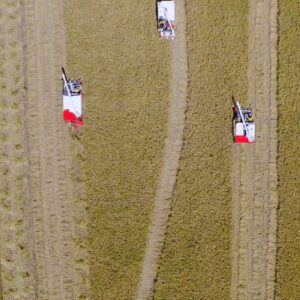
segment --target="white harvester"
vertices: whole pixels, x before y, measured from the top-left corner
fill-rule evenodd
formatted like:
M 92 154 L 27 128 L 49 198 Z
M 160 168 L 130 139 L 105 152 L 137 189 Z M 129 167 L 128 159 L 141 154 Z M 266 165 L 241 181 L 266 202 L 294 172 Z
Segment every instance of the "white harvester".
M 253 143 L 255 140 L 255 124 L 254 120 L 253 113 L 251 106 L 247 107 L 241 107 L 238 101 L 234 101 L 233 114 L 234 112 L 233 120 L 233 124 L 234 142 L 237 143 Z
M 63 116 L 65 123 L 70 124 L 73 128 L 77 128 L 83 124 L 82 93 L 82 83 L 81 79 L 76 80 L 72 80 L 68 79 L 65 73 L 64 68 L 62 68 L 63 90 Z
M 172 39 L 172 41 L 175 37 L 175 3 L 174 1 L 157 1 L 157 24 L 159 33 L 161 38 L 168 39 Z

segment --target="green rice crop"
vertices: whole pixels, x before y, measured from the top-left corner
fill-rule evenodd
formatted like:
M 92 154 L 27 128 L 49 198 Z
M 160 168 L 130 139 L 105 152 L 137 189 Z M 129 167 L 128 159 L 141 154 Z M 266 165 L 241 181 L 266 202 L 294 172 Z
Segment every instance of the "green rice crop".
M 278 234 L 277 238 L 278 242 L 276 299 L 299 299 L 300 291 L 300 243 L 299 239 L 300 225 L 299 219 L 300 213 L 299 194 L 300 196 L 300 150 L 299 143 L 300 121 L 300 91 L 299 87 L 300 77 L 300 58 L 299 54 L 300 42 L 300 5 L 299 1 L 289 1 L 279 0 L 279 7 L 280 11 L 279 20 L 279 32 L 280 36 L 279 40 L 278 69 L 278 136 L 279 140 L 278 151 L 279 203 L 278 216 Z
M 187 44 L 189 61 L 189 89 L 184 148 L 182 153 L 176 191 L 174 197 L 165 247 L 160 265 L 155 299 L 230 299 L 231 275 L 231 162 L 232 147 L 231 124 L 231 100 L 232 96 L 243 101 L 247 100 L 247 80 L 248 58 L 247 54 L 248 38 L 248 2 L 235 0 L 225 1 L 216 0 L 210 1 L 202 1 L 190 0 L 186 2 L 187 16 Z
M 169 93 L 169 50 L 166 42 L 160 41 L 156 28 L 155 1 L 112 1 L 108 0 L 83 2 L 78 0 L 67 0 L 65 7 L 67 42 L 67 70 L 70 76 L 83 76 L 85 123 L 81 137 L 84 148 L 83 165 L 85 188 L 85 196 L 88 208 L 88 244 L 90 271 L 91 299 L 131 299 L 136 291 L 145 250 L 147 238 L 161 166 L 161 161 L 166 134 L 167 112 Z

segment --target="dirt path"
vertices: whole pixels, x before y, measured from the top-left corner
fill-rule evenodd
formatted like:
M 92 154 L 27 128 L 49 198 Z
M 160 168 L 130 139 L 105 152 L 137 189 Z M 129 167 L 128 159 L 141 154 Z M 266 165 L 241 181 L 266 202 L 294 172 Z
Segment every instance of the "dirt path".
M 233 245 L 233 278 L 232 299 L 274 299 L 275 266 L 276 254 L 276 211 L 278 202 L 277 195 L 277 173 L 276 169 L 277 139 L 276 126 L 277 118 L 276 96 L 277 44 L 277 0 L 251 0 L 250 5 L 250 16 L 249 21 L 250 33 L 249 56 L 249 100 L 255 112 L 257 131 L 257 138 L 256 143 L 252 145 L 234 146 L 234 168 L 233 223 L 234 228 Z
M 136 299 L 148 299 L 153 295 L 155 287 L 155 283 L 157 276 L 158 263 L 162 252 L 167 228 L 167 224 L 171 206 L 171 198 L 173 194 L 176 183 L 176 178 L 183 141 L 183 135 L 185 119 L 187 88 L 187 60 L 185 30 L 185 4 L 184 0 L 176 1 L 176 18 L 177 24 L 176 39 L 171 42 L 172 75 L 171 78 L 171 99 L 169 109 L 169 122 L 168 135 L 165 148 L 162 172 L 160 179 L 155 201 L 155 205 L 152 223 L 148 238 L 146 253 L 142 268 L 142 272 L 138 289 Z

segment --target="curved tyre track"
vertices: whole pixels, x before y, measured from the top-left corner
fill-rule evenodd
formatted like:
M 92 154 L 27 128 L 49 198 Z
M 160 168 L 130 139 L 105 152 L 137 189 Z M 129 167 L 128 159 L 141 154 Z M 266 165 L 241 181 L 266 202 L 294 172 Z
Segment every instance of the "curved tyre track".
M 276 125 L 277 119 L 276 93 L 277 49 L 277 0 L 250 0 L 250 16 L 249 21 L 250 25 L 249 68 L 249 100 L 254 110 L 256 122 L 256 142 L 252 145 L 234 145 L 234 158 L 235 162 L 234 169 L 233 221 L 234 225 L 233 248 L 233 284 L 232 293 L 233 299 L 274 299 L 276 249 L 276 213 L 278 201 L 277 196 L 277 173 L 276 169 L 277 139 Z
M 168 219 L 170 213 L 171 199 L 176 183 L 176 178 L 183 141 L 183 135 L 185 119 L 187 88 L 187 60 L 185 30 L 185 0 L 178 0 L 176 3 L 176 13 L 177 27 L 175 40 L 171 42 L 171 53 L 172 73 L 170 85 L 171 85 L 171 97 L 169 109 L 168 135 L 165 147 L 162 171 L 156 196 L 155 205 L 152 222 L 148 238 L 146 253 L 144 260 L 138 289 L 136 299 L 148 299 L 153 296 L 157 274 L 158 263 L 163 249 Z

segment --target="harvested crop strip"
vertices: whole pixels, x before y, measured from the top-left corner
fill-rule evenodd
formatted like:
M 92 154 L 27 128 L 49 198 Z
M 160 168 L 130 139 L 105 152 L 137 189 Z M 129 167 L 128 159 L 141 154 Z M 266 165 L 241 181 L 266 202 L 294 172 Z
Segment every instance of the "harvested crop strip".
M 249 101 L 254 111 L 256 122 L 256 142 L 251 145 L 235 145 L 235 153 L 234 182 L 235 186 L 233 195 L 234 207 L 234 219 L 233 252 L 234 256 L 233 265 L 233 278 L 232 299 L 238 299 L 250 298 L 255 299 L 273 299 L 274 295 L 276 248 L 276 213 L 278 200 L 277 195 L 277 173 L 276 166 L 277 144 L 277 134 L 276 130 L 277 118 L 276 90 L 277 86 L 276 78 L 277 62 L 277 1 L 250 0 L 249 25 L 250 36 L 249 49 Z
M 84 162 L 86 198 L 88 206 L 89 226 L 88 224 L 91 291 L 91 299 L 132 299 L 135 295 L 145 251 L 148 231 L 151 221 L 157 185 L 161 171 L 161 164 L 167 128 L 167 108 L 169 97 L 169 57 L 168 44 L 160 40 L 156 29 L 155 2 L 151 0 L 143 1 L 89 1 L 87 5 L 81 1 L 67 0 L 65 7 L 67 38 L 68 71 L 83 78 L 85 97 L 85 126 L 83 130 Z
M 28 222 L 29 246 L 34 284 L 33 282 L 35 296 L 28 298 L 49 299 L 76 299 L 85 296 L 85 284 L 82 284 L 81 274 L 85 275 L 81 263 L 80 247 L 74 241 L 77 235 L 75 223 L 76 204 L 74 200 L 71 179 L 70 142 L 68 133 L 62 121 L 61 112 L 61 88 L 60 72 L 61 66 L 65 59 L 64 27 L 62 21 L 63 6 L 61 1 L 26 1 L 22 2 L 24 19 L 23 24 L 26 38 L 25 59 L 26 70 L 24 72 L 27 93 L 26 110 L 26 139 L 28 143 L 29 159 L 30 163 L 28 189 L 30 190 L 28 204 L 28 213 L 31 217 Z
M 232 144 L 231 127 L 231 96 L 246 99 L 247 89 L 247 5 L 244 1 L 209 1 L 205 2 L 193 1 L 187 1 L 186 5 L 188 62 L 189 66 L 189 83 L 184 146 L 180 163 L 176 190 L 172 206 L 168 232 L 159 270 L 155 299 L 230 299 L 231 267 L 231 148 Z
M 172 74 L 170 77 L 171 96 L 169 110 L 168 135 L 166 142 L 165 149 L 162 172 L 156 197 L 152 223 L 149 234 L 146 253 L 144 260 L 141 277 L 136 299 L 150 299 L 153 295 L 155 284 L 157 277 L 157 270 L 160 256 L 163 248 L 168 219 L 170 213 L 171 201 L 176 183 L 176 178 L 183 141 L 183 136 L 185 117 L 187 89 L 187 60 L 185 30 L 185 4 L 184 0 L 178 0 L 176 3 L 176 21 L 178 25 L 176 28 L 176 39 L 172 43 L 171 47 L 172 59 Z
M 22 26 L 22 8 L 18 1 L 5 1 L 1 3 L 0 18 L 0 76 L 1 80 L 0 93 L 1 119 L 0 129 L 0 170 L 1 174 L 0 187 L 0 224 L 1 282 L 2 286 L 0 298 L 2 298 L 2 291 L 4 297 L 8 299 L 32 299 L 34 295 L 32 288 L 32 274 L 30 268 L 30 258 L 27 243 L 28 234 L 26 233 L 27 225 L 26 215 L 28 211 L 26 206 L 28 193 L 27 187 L 28 179 L 28 166 L 25 130 L 24 84 L 23 69 Z
M 300 150 L 299 143 L 300 121 L 300 91 L 299 86 L 300 78 L 300 74 L 299 70 L 300 62 L 299 50 L 300 46 L 300 3 L 296 1 L 289 1 L 279 0 L 279 7 L 280 12 L 279 19 L 279 31 L 280 37 L 279 42 L 278 65 L 278 136 L 279 140 L 278 153 L 279 204 L 278 217 L 278 242 L 276 299 L 299 299 L 300 291 L 300 225 L 299 217 L 300 215 L 300 204 L 299 200 L 300 190 Z

